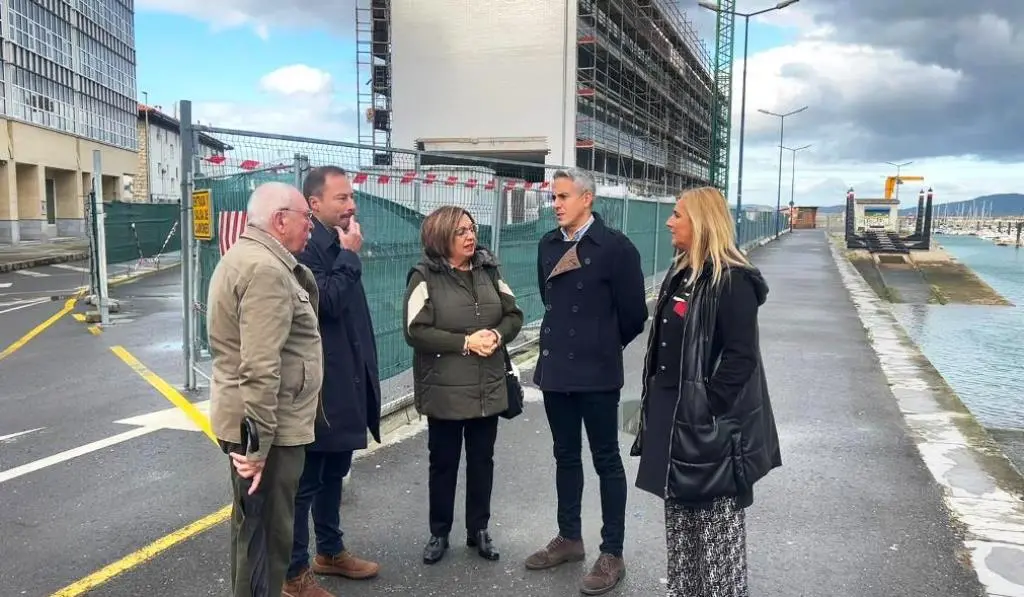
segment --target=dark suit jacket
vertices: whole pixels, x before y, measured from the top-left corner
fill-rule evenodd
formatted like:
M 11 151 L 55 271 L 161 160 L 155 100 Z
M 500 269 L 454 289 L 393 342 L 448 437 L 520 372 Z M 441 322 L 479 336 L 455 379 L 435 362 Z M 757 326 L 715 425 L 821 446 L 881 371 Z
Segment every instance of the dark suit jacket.
M 324 378 L 321 397 L 322 409 L 316 418 L 315 441 L 308 449 L 314 451 L 349 451 L 365 448 L 367 444 L 367 428 L 379 444 L 380 440 L 379 426 L 381 399 L 377 348 L 367 298 L 361 281 L 362 265 L 358 254 L 341 248 L 335 231 L 314 220 L 314 230 L 305 250 L 298 256 L 298 260 L 309 268 L 314 275 L 320 295 L 318 313 L 324 351 Z

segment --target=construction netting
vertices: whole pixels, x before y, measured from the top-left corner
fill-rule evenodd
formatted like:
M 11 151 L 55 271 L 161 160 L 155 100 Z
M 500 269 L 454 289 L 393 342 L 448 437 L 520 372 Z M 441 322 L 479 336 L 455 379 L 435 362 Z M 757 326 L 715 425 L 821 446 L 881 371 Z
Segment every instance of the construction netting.
M 377 337 L 382 380 L 410 368 L 412 355 L 402 336 L 402 300 L 407 272 L 421 257 L 419 234 L 421 220 L 440 205 L 455 204 L 470 210 L 479 225 L 478 241 L 498 255 L 504 277 L 515 292 L 528 322 L 536 326 L 543 314 L 536 281 L 536 254 L 538 238 L 556 226 L 549 189 L 554 167 L 537 164 L 396 150 L 385 152 L 358 145 L 311 140 L 274 138 L 268 135 L 199 127 L 232 148 L 227 154 L 199 159 L 194 188 L 209 191 L 212 208 L 213 239 L 198 242 L 197 345 L 206 351 L 205 302 L 209 280 L 222 254 L 229 249 L 244 228 L 246 205 L 252 190 L 264 182 L 279 181 L 298 185 L 310 167 L 335 164 L 350 172 L 356 189 L 357 216 L 364 234 L 362 280 L 367 293 Z M 673 256 L 665 223 L 675 203 L 672 193 L 655 196 L 637 196 L 627 186 L 599 179 L 595 209 L 609 225 L 626 232 L 642 256 L 644 270 L 652 287 L 669 265 Z M 774 232 L 770 214 L 754 214 L 741 220 L 742 242 L 749 243 Z

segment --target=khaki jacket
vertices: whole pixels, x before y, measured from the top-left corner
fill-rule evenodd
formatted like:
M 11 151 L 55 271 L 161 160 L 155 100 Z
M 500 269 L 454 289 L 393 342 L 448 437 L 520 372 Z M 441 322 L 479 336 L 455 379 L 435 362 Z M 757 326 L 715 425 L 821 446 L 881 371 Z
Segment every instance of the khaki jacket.
M 247 226 L 239 239 L 218 263 L 210 282 L 207 305 L 208 336 L 213 359 L 210 408 L 212 428 L 218 439 L 240 444 L 240 425 L 244 415 L 253 419 L 259 430 L 260 448 L 248 455 L 255 460 L 264 459 L 271 445 L 286 446 L 308 445 L 314 441 L 314 427 L 323 376 L 323 356 L 317 316 L 318 292 L 313 274 L 270 235 L 252 226 Z

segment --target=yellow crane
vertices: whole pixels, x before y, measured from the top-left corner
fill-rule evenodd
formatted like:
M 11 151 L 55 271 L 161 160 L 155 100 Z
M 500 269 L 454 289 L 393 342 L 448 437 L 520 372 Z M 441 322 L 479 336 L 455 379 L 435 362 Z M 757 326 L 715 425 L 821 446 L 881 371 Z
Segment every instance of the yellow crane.
M 886 178 L 884 193 L 884 199 L 890 199 L 893 197 L 894 191 L 897 184 L 902 184 L 907 181 L 924 181 L 924 176 L 912 176 L 902 175 L 900 176 L 890 176 Z

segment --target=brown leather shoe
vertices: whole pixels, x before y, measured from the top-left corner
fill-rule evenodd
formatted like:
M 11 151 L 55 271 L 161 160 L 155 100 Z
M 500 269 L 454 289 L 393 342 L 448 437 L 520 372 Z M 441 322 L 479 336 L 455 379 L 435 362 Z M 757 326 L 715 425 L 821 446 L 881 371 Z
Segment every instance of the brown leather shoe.
M 528 557 L 525 562 L 526 568 L 532 570 L 539 570 L 551 568 L 566 563 L 580 561 L 585 558 L 585 548 L 582 540 L 569 540 L 557 535 L 545 548 L 536 552 Z
M 340 576 L 354 580 L 370 579 L 378 575 L 380 568 L 379 564 L 358 558 L 347 551 L 332 557 L 318 554 L 313 559 L 313 570 L 318 574 Z
M 282 597 L 335 597 L 334 595 L 323 588 L 319 585 L 312 571 L 308 567 L 296 578 L 287 580 L 283 588 Z
M 610 591 L 616 587 L 625 574 L 624 559 L 603 552 L 595 562 L 590 573 L 583 577 L 580 588 L 581 592 L 586 595 L 601 595 Z

